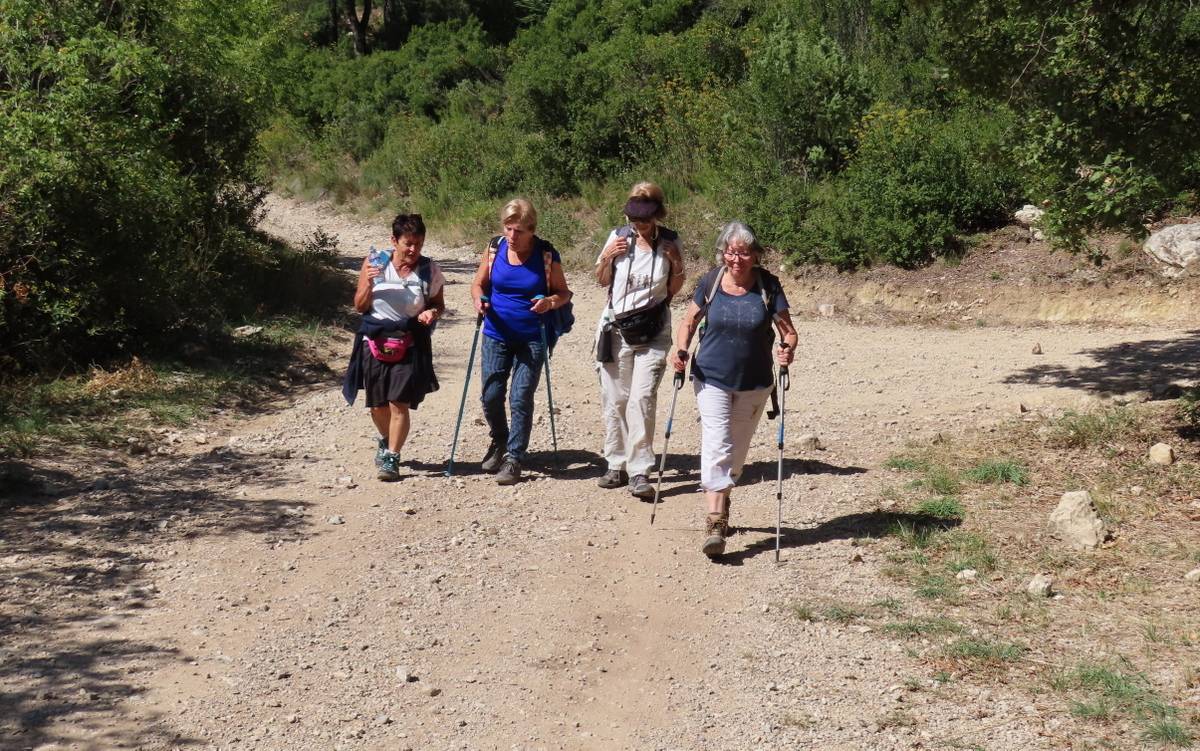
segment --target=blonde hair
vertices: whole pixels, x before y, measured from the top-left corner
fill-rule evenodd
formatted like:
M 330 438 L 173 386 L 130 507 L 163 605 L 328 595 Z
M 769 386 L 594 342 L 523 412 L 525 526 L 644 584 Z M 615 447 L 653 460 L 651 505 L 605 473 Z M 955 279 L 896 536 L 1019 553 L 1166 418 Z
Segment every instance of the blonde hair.
M 501 225 L 506 225 L 511 222 L 517 222 L 522 228 L 532 231 L 536 230 L 537 222 L 537 213 L 531 202 L 523 198 L 516 198 L 509 201 L 500 212 Z
M 657 203 L 659 207 L 654 216 L 655 220 L 663 220 L 667 215 L 664 192 L 661 187 L 654 183 L 649 181 L 642 181 L 634 185 L 631 189 L 627 198 L 631 199 L 636 198 L 648 199 Z

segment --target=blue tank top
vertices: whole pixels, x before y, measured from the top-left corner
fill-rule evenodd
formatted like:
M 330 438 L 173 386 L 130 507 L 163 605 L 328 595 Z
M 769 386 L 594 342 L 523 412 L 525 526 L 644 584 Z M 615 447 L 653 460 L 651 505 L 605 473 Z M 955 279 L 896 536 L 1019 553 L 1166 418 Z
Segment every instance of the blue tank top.
M 483 328 L 484 334 L 492 339 L 514 343 L 527 343 L 541 340 L 539 316 L 530 310 L 533 296 L 548 294 L 548 290 L 543 252 L 547 246 L 541 239 L 534 237 L 533 250 L 523 264 L 515 266 L 508 261 L 508 240 L 501 240 L 491 269 L 490 304 Z M 559 253 L 551 247 L 552 260 L 561 264 Z

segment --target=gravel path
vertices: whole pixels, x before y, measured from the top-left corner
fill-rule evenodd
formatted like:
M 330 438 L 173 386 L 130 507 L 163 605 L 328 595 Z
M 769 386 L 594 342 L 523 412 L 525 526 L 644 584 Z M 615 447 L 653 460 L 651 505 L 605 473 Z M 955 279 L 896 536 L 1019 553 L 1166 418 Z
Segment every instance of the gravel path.
M 937 329 L 857 326 L 800 313 L 801 349 L 789 392 L 783 562 L 774 564 L 774 422 L 760 425 L 744 484 L 734 495 L 734 536 L 722 565 L 700 555 L 704 501 L 696 492 L 698 432 L 690 387 L 680 395 L 659 517 L 651 528 L 648 503 L 596 487 L 602 434 L 589 334 L 605 296 L 587 277 L 573 276 L 578 323 L 552 361 L 562 468 L 552 468 L 544 391 L 539 391 L 530 479 L 508 489 L 477 473 L 486 438 L 478 402 L 478 373 L 471 384 L 458 477 L 442 477 L 473 328 L 468 289 L 476 249 L 437 248 L 435 227 L 427 250 L 449 272 L 448 315 L 435 336 L 441 388 L 416 413 L 402 482 L 387 485 L 373 480 L 373 430 L 362 408 L 347 408 L 334 387 L 303 394 L 281 411 L 244 419 L 181 456 L 129 476 L 110 492 L 179 494 L 188 509 L 131 544 L 138 592 L 62 627 L 49 638 L 98 645 L 86 669 L 106 677 L 81 690 L 112 699 L 94 711 L 64 712 L 22 732 L 0 727 L 0 747 L 296 749 L 743 749 L 1062 748 L 1061 707 L 1043 706 L 1005 685 L 938 687 L 929 664 L 871 627 L 798 620 L 789 609 L 795 599 L 894 603 L 920 614 L 911 590 L 880 576 L 880 554 L 855 545 L 888 477 L 879 464 L 906 443 L 980 428 L 1029 408 L 1075 405 L 1103 386 L 1103 379 L 1064 376 L 1108 368 L 1096 354 L 1123 342 L 1178 339 L 1183 331 L 1070 327 Z M 387 234 L 313 206 L 272 198 L 266 229 L 294 241 L 324 226 L 354 261 Z M 803 452 L 797 445 L 801 433 L 819 434 L 824 450 Z M 659 398 L 662 423 L 670 400 L 667 380 Z

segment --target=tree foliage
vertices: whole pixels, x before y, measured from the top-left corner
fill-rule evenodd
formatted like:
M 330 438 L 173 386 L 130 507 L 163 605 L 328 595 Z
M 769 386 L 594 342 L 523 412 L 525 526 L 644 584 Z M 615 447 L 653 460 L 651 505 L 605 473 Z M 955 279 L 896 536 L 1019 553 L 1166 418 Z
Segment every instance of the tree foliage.
M 270 92 L 255 65 L 262 51 L 247 28 L 264 19 L 270 7 L 246 2 L 239 13 L 215 13 L 200 1 L 179 3 L 170 10 L 155 2 L 46 3 L 8 0 L 0 35 L 0 354 L 9 364 L 82 358 L 133 342 L 165 337 L 189 325 L 202 325 L 220 315 L 231 298 L 242 294 L 245 259 L 259 251 L 245 233 L 258 199 L 247 167 L 263 108 L 271 108 Z

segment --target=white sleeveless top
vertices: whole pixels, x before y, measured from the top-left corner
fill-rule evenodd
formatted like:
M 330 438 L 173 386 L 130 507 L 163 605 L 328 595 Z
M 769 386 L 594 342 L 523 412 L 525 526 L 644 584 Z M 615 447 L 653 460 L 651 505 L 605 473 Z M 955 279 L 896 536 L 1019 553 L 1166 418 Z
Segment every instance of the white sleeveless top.
M 393 263 L 389 262 L 375 282 L 372 291 L 372 304 L 371 315 L 381 319 L 394 320 L 416 316 L 426 308 L 427 301 L 422 289 L 421 281 L 415 269 L 402 278 Z M 429 288 L 429 298 L 435 297 L 445 284 L 444 276 L 438 264 L 430 258 L 431 278 Z

